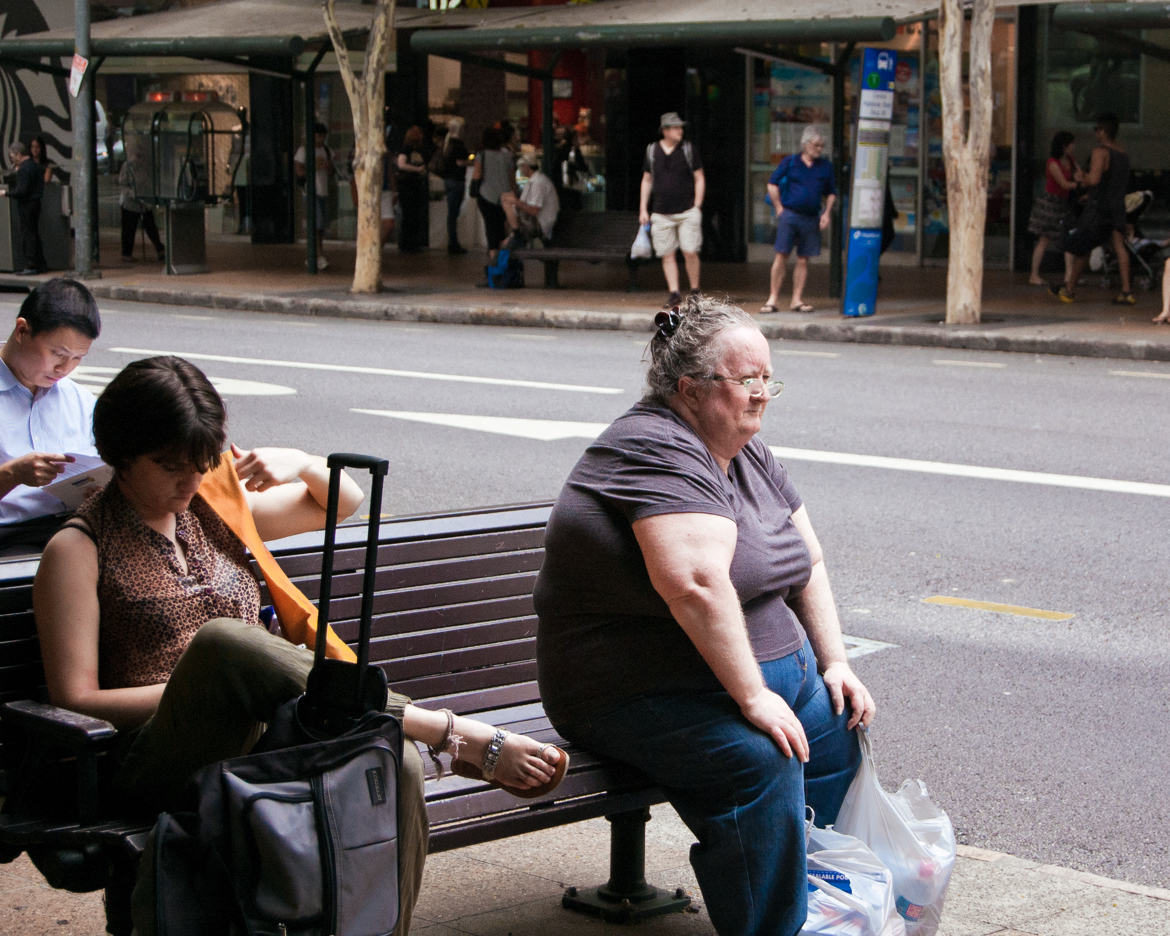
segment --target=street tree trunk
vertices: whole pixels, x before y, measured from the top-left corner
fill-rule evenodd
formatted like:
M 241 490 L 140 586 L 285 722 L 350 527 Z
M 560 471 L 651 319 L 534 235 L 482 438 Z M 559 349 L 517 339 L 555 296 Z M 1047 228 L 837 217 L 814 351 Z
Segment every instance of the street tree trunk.
M 354 71 L 335 13 L 335 0 L 324 0 L 324 17 L 350 103 L 355 133 L 354 173 L 357 196 L 357 226 L 355 272 L 351 291 L 355 293 L 377 293 L 381 288 L 381 269 L 382 265 L 380 212 L 382 165 L 385 152 L 384 126 L 385 74 L 395 35 L 393 23 L 396 0 L 375 0 L 365 54 L 364 68 L 360 78 Z
M 949 237 L 946 320 L 947 324 L 968 324 L 980 322 L 984 258 L 983 254 L 992 112 L 991 39 L 995 10 L 993 0 L 969 0 L 970 14 L 968 87 L 969 112 L 965 114 L 963 87 L 963 53 L 964 5 L 958 0 L 940 0 L 940 85 L 943 123 L 943 149 L 948 205 Z

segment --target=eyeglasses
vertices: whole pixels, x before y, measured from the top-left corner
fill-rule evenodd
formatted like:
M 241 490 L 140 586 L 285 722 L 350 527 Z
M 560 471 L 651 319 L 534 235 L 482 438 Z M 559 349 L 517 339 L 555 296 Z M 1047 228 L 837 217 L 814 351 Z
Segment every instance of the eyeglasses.
M 781 380 L 766 379 L 761 377 L 734 378 L 716 374 L 710 375 L 705 379 L 740 384 L 748 391 L 749 397 L 755 398 L 766 396 L 773 397 L 777 396 L 782 392 L 784 385 Z

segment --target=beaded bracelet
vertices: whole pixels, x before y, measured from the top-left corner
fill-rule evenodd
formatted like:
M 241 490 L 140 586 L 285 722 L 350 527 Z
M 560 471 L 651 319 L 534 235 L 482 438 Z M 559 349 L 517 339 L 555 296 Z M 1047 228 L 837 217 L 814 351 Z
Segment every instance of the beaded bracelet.
M 429 745 L 427 749 L 429 755 L 436 767 L 436 780 L 441 780 L 444 773 L 443 765 L 439 758 L 439 754 L 453 747 L 452 756 L 457 758 L 459 748 L 464 742 L 462 737 L 454 732 L 454 713 L 448 708 L 439 710 L 446 716 L 447 722 L 445 731 L 439 742 L 435 745 Z
M 485 750 L 482 768 L 482 773 L 487 780 L 493 780 L 495 771 L 507 733 L 504 729 L 497 728 Z

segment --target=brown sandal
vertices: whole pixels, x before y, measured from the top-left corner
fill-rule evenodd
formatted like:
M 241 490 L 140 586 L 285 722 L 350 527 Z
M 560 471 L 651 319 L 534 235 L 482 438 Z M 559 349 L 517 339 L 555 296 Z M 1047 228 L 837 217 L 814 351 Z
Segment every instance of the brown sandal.
M 550 746 L 560 754 L 552 777 L 544 783 L 535 787 L 516 787 L 494 780 L 494 772 L 507 732 L 502 729 L 497 729 L 485 752 L 483 767 L 462 760 L 454 759 L 451 763 L 451 772 L 464 778 L 483 781 L 500 788 L 517 797 L 526 799 L 540 797 L 552 792 L 560 785 L 566 773 L 570 757 L 564 750 L 554 745 L 548 744 L 541 747 L 541 754 Z

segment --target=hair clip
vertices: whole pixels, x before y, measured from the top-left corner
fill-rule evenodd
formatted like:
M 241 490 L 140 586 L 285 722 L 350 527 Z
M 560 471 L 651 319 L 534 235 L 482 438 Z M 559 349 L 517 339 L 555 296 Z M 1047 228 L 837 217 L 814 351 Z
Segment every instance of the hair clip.
M 679 326 L 682 320 L 682 316 L 676 306 L 674 309 L 661 311 L 656 314 L 654 322 L 659 334 L 665 338 L 671 338 Z

